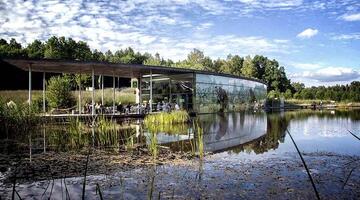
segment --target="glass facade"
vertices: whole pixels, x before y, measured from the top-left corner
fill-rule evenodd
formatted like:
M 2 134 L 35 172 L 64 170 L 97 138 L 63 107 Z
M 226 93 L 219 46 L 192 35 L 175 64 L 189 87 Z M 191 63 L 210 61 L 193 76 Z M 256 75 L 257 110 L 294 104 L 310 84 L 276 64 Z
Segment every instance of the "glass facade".
M 181 109 L 185 109 L 191 111 L 193 110 L 193 73 L 188 73 L 184 74 L 169 75 L 161 74 L 153 74 L 150 79 L 150 75 L 144 75 L 141 79 L 141 85 L 140 83 L 141 91 L 141 98 L 142 102 L 149 102 L 150 98 L 150 88 L 151 90 L 150 83 L 152 79 L 152 110 L 157 112 L 157 104 L 169 103 L 174 105 L 176 102 L 180 107 Z
M 162 74 L 152 74 L 143 75 L 139 84 L 141 92 L 141 103 L 149 103 L 152 94 L 152 111 L 158 111 L 158 104 L 169 103 L 173 105 L 178 104 L 180 108 L 199 113 L 212 113 L 222 111 L 226 112 L 237 111 L 260 106 L 263 105 L 266 98 L 267 89 L 265 85 L 259 82 L 239 78 L 235 78 L 218 75 L 214 75 L 191 73 L 187 73 L 183 74 L 170 75 Z M 151 81 L 153 85 L 149 85 Z
M 210 75 L 204 74 L 196 74 L 196 87 L 195 110 L 199 113 L 210 113 L 222 111 L 226 112 L 229 111 L 237 111 L 257 106 L 257 107 L 263 105 L 266 98 L 266 94 L 267 90 L 266 85 L 255 81 L 248 80 L 223 76 Z

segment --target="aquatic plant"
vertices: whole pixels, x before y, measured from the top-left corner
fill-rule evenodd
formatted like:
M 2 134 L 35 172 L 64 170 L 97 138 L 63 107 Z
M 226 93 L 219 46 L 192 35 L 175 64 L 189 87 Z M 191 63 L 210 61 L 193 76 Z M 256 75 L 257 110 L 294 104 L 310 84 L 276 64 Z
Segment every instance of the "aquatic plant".
M 156 132 L 151 132 L 150 135 L 149 139 L 150 141 L 148 145 L 148 147 L 149 151 L 152 156 L 154 160 L 156 160 L 158 153 L 158 145 L 157 136 Z
M 110 119 L 107 119 L 105 116 L 101 116 L 97 121 L 97 131 L 100 133 L 112 133 L 116 132 L 117 128 L 117 123 L 114 121 Z
M 147 126 L 146 127 L 150 132 L 159 131 L 157 132 L 162 132 L 170 134 L 186 134 L 189 128 L 189 124 L 187 123 L 168 124 L 156 124 L 149 123 L 145 125 Z
M 194 128 L 196 132 L 197 148 L 199 154 L 199 158 L 202 159 L 204 156 L 204 151 L 203 134 L 203 130 L 197 121 L 195 121 L 194 124 Z
M 190 139 L 191 155 L 194 156 L 195 156 L 197 152 L 199 157 L 201 160 L 204 156 L 204 151 L 203 134 L 203 130 L 199 124 L 198 120 L 194 120 L 192 126 L 192 127 L 194 131 L 194 138 L 192 139 Z
M 2 131 L 6 133 L 13 132 L 24 132 L 28 131 L 31 127 L 39 123 L 40 122 L 40 118 L 37 114 L 36 109 L 34 109 L 27 104 L 17 104 L 13 102 L 9 102 L 5 103 L 4 101 L 0 100 L 0 128 L 4 130 Z
M 167 112 L 162 112 L 154 114 L 147 115 L 144 120 L 145 125 L 150 126 L 148 125 L 155 124 L 171 124 L 184 123 L 188 122 L 190 118 L 188 113 L 186 111 L 182 110 L 178 111 L 173 111 L 169 113 Z

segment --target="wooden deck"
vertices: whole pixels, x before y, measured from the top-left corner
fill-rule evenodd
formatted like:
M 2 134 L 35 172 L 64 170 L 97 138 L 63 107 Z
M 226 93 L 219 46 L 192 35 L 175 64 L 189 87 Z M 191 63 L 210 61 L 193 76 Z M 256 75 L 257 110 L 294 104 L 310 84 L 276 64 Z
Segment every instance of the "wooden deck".
M 120 119 L 133 118 L 135 119 L 140 118 L 144 118 L 145 116 L 145 114 L 138 114 L 134 113 L 126 114 L 121 114 L 117 113 L 119 114 L 98 114 L 94 115 L 90 114 L 40 114 L 40 116 L 46 120 L 46 119 L 65 120 L 70 118 L 74 118 L 87 119 L 95 117 L 102 117 L 116 119 Z

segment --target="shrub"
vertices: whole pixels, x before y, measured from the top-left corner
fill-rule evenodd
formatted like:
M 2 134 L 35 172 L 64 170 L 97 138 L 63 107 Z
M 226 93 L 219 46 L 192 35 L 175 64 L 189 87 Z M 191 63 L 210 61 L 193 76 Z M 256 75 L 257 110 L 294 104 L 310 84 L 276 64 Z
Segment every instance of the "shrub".
M 72 84 L 71 79 L 67 77 L 55 76 L 57 77 L 51 77 L 49 81 L 48 80 L 47 90 L 48 88 L 47 95 L 47 99 L 49 103 L 49 106 L 53 108 L 68 108 L 74 105 L 75 103 L 75 99 L 73 96 L 71 92 Z

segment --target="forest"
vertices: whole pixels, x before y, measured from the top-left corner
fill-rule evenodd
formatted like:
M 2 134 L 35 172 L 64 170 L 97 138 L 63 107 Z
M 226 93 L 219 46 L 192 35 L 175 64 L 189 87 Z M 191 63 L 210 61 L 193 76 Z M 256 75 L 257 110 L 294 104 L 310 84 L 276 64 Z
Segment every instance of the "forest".
M 175 61 L 163 58 L 157 53 L 154 55 L 147 53 L 136 52 L 130 47 L 124 49 L 120 49 L 113 52 L 109 50 L 104 53 L 96 49 L 93 51 L 85 41 L 77 41 L 71 38 L 59 37 L 54 36 L 45 41 L 35 40 L 25 46 L 21 44 L 12 38 L 8 41 L 4 39 L 0 39 L 0 58 L 6 58 L 57 59 L 87 61 L 94 61 L 116 63 L 153 65 L 162 66 L 185 68 L 223 73 L 254 78 L 259 79 L 268 85 L 268 98 L 275 98 L 283 97 L 287 99 L 331 100 L 335 101 L 352 102 L 360 102 L 360 81 L 355 81 L 346 85 L 327 86 L 329 87 L 322 86 L 306 88 L 303 83 L 293 82 L 287 77 L 284 67 L 280 65 L 278 61 L 259 55 L 242 57 L 238 55 L 229 55 L 224 59 L 219 58 L 213 59 L 205 55 L 202 51 L 195 49 L 188 53 L 186 59 Z

